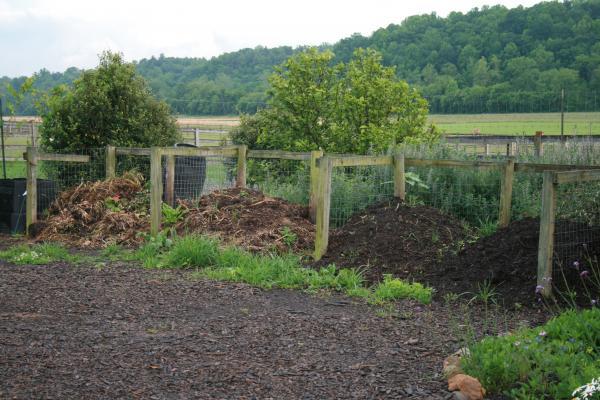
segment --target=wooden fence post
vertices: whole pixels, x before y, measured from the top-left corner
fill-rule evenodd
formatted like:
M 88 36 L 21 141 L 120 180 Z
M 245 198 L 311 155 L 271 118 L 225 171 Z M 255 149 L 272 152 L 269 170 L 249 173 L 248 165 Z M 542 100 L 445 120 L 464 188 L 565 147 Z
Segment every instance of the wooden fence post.
M 163 187 L 162 186 L 162 156 L 160 147 L 152 147 L 151 150 L 150 182 L 151 196 L 150 203 L 151 235 L 155 236 L 159 233 L 160 229 L 162 212 L 161 208 Z
M 314 223 L 316 223 L 317 207 L 318 198 L 319 182 L 319 169 L 317 165 L 317 160 L 323 157 L 323 150 L 317 150 L 315 151 L 311 151 L 310 168 L 310 176 L 309 209 L 309 214 L 310 220 Z
M 106 145 L 106 170 L 105 177 L 108 178 L 114 178 L 116 175 L 116 148 L 113 146 L 108 145 L 107 147 Z
M 319 171 L 317 205 L 316 227 L 315 242 L 315 251 L 314 256 L 315 260 L 320 260 L 326 252 L 328 244 L 331 195 L 332 163 L 328 155 L 319 159 L 318 163 Z
M 199 130 L 200 129 L 196 128 L 194 130 L 194 142 L 196 147 L 198 147 L 200 144 Z
M 165 197 L 166 201 L 169 205 L 174 206 L 175 200 L 174 194 L 175 174 L 175 156 L 169 154 L 166 158 L 166 176 Z
M 37 221 L 37 162 L 38 164 L 37 155 L 37 149 L 34 147 L 27 147 L 27 151 L 26 155 L 27 159 L 27 172 L 26 217 L 26 233 L 29 234 L 29 227 Z
M 404 152 L 399 152 L 394 155 L 394 196 L 399 199 L 403 201 L 405 200 L 406 191 L 405 172 L 405 159 Z
M 542 199 L 542 205 L 540 219 L 540 225 L 538 255 L 537 285 L 542 287 L 540 292 L 544 297 L 548 297 L 552 296 L 552 275 L 553 263 L 554 241 L 556 200 L 556 184 L 554 181 L 555 174 L 551 171 L 545 171 L 543 176 Z
M 536 131 L 533 142 L 534 142 L 534 153 L 536 157 L 539 157 L 543 155 L 543 145 L 542 140 L 543 132 L 541 131 Z
M 514 159 L 508 159 L 502 171 L 500 193 L 499 220 L 499 227 L 506 227 L 510 223 L 511 215 L 511 207 L 513 186 L 515 165 Z
M 246 178 L 247 146 L 245 145 L 239 145 L 238 147 L 237 170 L 236 187 L 241 188 L 246 188 Z
M 490 155 L 490 144 L 488 143 L 484 143 L 484 145 L 485 155 L 488 156 Z

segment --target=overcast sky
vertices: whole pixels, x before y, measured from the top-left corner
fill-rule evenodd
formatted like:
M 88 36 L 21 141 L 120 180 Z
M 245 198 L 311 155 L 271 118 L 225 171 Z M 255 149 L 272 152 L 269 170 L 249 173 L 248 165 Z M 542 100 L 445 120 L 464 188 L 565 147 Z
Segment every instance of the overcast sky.
M 512 8 L 518 5 L 530 6 L 538 2 L 525 0 L 502 0 L 495 3 L 471 0 L 440 1 L 424 0 L 403 1 L 373 0 L 308 0 L 289 2 L 278 0 L 217 0 L 207 1 L 161 0 L 0 0 L 0 76 L 28 75 L 45 67 L 51 71 L 62 71 L 71 66 L 89 68 L 96 65 L 98 53 L 106 49 L 123 52 L 127 60 L 137 60 L 161 54 L 167 56 L 210 57 L 247 47 L 289 45 L 293 46 L 331 43 L 357 32 L 368 35 L 378 28 L 397 23 L 411 15 L 435 12 L 444 17 L 451 11 L 468 11 L 475 7 L 500 3 Z

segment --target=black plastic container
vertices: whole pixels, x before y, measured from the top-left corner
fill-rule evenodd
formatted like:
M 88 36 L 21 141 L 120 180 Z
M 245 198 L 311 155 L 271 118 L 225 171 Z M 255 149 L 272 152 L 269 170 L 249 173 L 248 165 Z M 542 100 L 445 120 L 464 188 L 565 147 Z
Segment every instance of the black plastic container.
M 15 179 L 0 179 L 0 232 L 5 233 L 21 233 L 25 231 L 26 211 L 26 189 L 27 183 L 25 178 L 19 178 Z M 55 198 L 58 192 L 56 183 L 49 180 L 37 179 L 37 200 L 38 216 L 47 209 Z
M 197 156 L 175 156 L 175 163 L 174 200 L 181 199 L 191 200 L 199 198 L 201 196 L 206 178 L 206 167 L 207 163 L 205 157 Z M 165 188 L 166 178 L 166 166 L 163 162 L 163 189 Z M 195 148 L 196 146 L 179 142 L 175 147 L 188 147 Z M 163 190 L 163 200 L 166 200 L 166 194 Z

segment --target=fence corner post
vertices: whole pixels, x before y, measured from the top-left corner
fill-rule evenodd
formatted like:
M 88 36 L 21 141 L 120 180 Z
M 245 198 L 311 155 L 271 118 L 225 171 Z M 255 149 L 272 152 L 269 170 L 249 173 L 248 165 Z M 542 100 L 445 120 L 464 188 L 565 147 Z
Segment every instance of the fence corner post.
M 309 215 L 311 222 L 316 223 L 317 207 L 318 198 L 319 182 L 319 169 L 317 164 L 317 160 L 323 156 L 323 150 L 317 150 L 315 151 L 311 151 L 310 168 L 310 178 L 309 201 Z
M 405 200 L 406 192 L 405 169 L 405 157 L 404 152 L 398 152 L 393 156 L 394 162 L 394 196 L 399 199 L 403 201 Z
M 315 242 L 315 251 L 314 256 L 315 260 L 320 260 L 327 250 L 329 233 L 329 224 L 331 197 L 331 195 L 332 162 L 328 155 L 318 160 L 319 174 L 318 185 L 316 225 Z
M 37 149 L 34 147 L 27 147 L 26 157 L 27 159 L 27 168 L 26 199 L 26 234 L 29 234 L 29 227 L 37 221 L 37 162 L 38 164 L 37 155 Z
M 114 178 L 116 175 L 116 148 L 113 146 L 110 145 L 106 146 L 106 174 L 105 178 Z
M 162 210 L 161 209 L 163 187 L 162 186 L 162 154 L 160 147 L 151 147 L 150 170 L 150 177 L 151 181 L 150 183 L 151 195 L 150 208 L 151 230 L 151 235 L 156 236 L 160 230 Z
M 237 168 L 236 187 L 241 188 L 246 188 L 246 173 L 247 151 L 247 145 L 240 145 L 236 147 L 238 148 Z
M 538 253 L 537 285 L 542 287 L 541 294 L 545 297 L 552 297 L 552 275 L 553 263 L 554 241 L 556 200 L 556 191 L 555 174 L 551 171 L 545 171 L 543 178 L 542 197 Z
M 515 166 L 514 159 L 509 158 L 502 169 L 500 193 L 499 220 L 499 227 L 505 227 L 509 225 L 511 218 L 511 210 L 513 186 Z

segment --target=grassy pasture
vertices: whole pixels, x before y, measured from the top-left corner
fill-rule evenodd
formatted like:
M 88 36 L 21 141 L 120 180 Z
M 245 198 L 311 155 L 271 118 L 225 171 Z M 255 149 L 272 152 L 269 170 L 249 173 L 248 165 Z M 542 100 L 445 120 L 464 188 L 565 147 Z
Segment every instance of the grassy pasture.
M 469 134 L 474 133 L 508 135 L 533 135 L 537 131 L 542 131 L 548 135 L 555 135 L 560 134 L 560 113 L 522 113 L 518 114 L 481 114 L 459 115 L 430 115 L 427 121 L 437 125 L 444 133 L 453 134 Z M 564 134 L 600 134 L 600 112 L 593 113 L 566 113 Z

